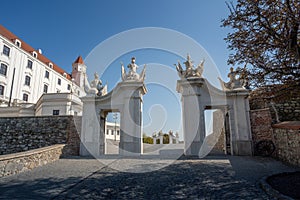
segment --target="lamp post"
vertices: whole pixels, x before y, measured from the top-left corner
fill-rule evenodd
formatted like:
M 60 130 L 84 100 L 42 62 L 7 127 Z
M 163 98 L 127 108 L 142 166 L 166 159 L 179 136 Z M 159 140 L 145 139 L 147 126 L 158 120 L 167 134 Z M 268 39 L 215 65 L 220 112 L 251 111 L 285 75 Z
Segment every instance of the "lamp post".
M 115 128 L 114 133 L 114 139 L 116 142 L 116 121 L 118 117 L 116 112 L 115 114 L 114 112 L 113 117 L 114 121 L 115 119 L 115 125 L 114 130 Z

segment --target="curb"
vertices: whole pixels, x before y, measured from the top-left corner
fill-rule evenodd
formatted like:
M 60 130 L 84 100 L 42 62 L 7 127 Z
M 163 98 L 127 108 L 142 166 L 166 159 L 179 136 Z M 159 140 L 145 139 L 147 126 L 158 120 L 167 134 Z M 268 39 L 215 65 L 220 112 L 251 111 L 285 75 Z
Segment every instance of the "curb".
M 271 185 L 268 184 L 267 181 L 266 181 L 269 176 L 266 176 L 262 178 L 259 182 L 260 187 L 270 196 L 273 198 L 283 200 L 294 200 L 294 199 L 281 193 L 278 191 L 272 188 Z

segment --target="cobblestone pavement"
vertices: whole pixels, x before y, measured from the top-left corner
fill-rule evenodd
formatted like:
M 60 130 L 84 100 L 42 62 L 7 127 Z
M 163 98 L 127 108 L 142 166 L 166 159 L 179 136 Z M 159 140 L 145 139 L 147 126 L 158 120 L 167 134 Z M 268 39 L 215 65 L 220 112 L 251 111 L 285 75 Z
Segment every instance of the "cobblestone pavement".
M 259 180 L 265 176 L 286 171 L 292 171 L 296 170 L 270 158 L 252 157 L 220 156 L 209 156 L 204 159 L 185 159 L 175 160 L 161 159 L 153 157 L 145 157 L 141 159 L 127 158 L 114 159 L 110 158 L 102 158 L 100 162 L 95 159 L 77 158 L 62 159 L 54 163 L 17 175 L 6 177 L 0 179 L 0 191 L 1 199 L 271 199 L 258 185 Z M 150 169 L 157 169 L 151 172 Z M 136 173 L 144 171 L 143 173 Z

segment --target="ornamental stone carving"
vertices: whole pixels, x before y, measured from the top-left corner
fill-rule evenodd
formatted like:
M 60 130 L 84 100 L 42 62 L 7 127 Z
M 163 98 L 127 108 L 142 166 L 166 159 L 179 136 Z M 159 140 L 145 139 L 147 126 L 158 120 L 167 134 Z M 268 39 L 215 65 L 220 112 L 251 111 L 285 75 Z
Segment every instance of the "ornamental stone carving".
M 126 71 L 124 66 L 122 62 L 121 64 L 122 80 L 125 81 L 134 81 L 143 82 L 145 78 L 145 74 L 146 66 L 145 64 L 144 67 L 140 75 L 139 73 L 138 75 L 137 70 L 138 66 L 139 65 L 135 64 L 135 57 L 133 57 L 131 58 L 131 62 L 132 63 L 128 64 L 127 68 L 129 68 L 129 71 L 126 75 Z
M 232 66 L 230 69 L 230 71 L 228 74 L 229 82 L 224 82 L 219 76 L 218 79 L 220 80 L 223 90 L 227 90 L 242 89 L 248 89 L 248 82 L 245 71 L 245 67 L 244 69 L 242 69 L 238 67 L 235 71 Z
M 102 82 L 99 78 L 99 76 L 96 71 L 94 74 L 94 80 L 91 81 L 90 84 L 88 82 L 86 78 L 85 77 L 85 82 L 84 87 L 85 91 L 88 96 L 102 96 L 107 94 L 107 85 L 103 86 L 102 83 Z
M 181 65 L 179 60 L 178 63 L 179 64 L 173 64 L 175 65 L 178 72 L 179 77 L 182 79 L 197 78 L 201 78 L 204 68 L 204 64 L 205 60 L 204 59 L 200 62 L 196 68 L 194 67 L 193 62 L 191 59 L 190 55 L 188 53 L 187 58 L 188 59 L 184 62 L 186 69 L 184 71 Z

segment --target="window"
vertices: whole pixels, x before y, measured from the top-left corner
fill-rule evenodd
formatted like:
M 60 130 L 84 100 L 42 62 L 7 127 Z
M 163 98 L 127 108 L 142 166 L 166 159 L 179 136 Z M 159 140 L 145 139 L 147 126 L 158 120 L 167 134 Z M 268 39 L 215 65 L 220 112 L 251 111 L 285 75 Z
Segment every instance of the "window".
M 109 130 L 106 130 L 106 134 L 109 135 Z
M 62 79 L 58 78 L 58 85 L 61 85 L 61 80 Z
M 67 86 L 67 90 L 71 90 L 71 85 L 69 83 Z
M 3 54 L 7 56 L 11 55 L 10 54 L 10 48 L 5 45 L 3 47 Z
M 59 110 L 53 110 L 53 115 L 59 115 Z
M 33 62 L 30 60 L 28 60 L 27 64 L 27 68 L 32 69 Z
M 49 80 L 49 71 L 45 71 L 45 78 L 48 78 Z
M 114 135 L 114 130 L 111 130 L 111 135 Z
M 51 68 L 53 68 L 53 65 L 50 61 L 49 66 Z
M 4 86 L 2 85 L 0 85 L 0 95 L 4 95 Z
M 37 54 L 34 50 L 32 53 L 33 57 L 37 58 Z
M 43 92 L 46 93 L 47 93 L 48 89 L 48 85 L 44 85 Z
M 27 102 L 28 100 L 28 94 L 24 93 L 23 96 L 23 101 Z
M 25 76 L 25 85 L 30 86 L 30 84 L 31 78 L 29 76 Z
M 16 41 L 16 46 L 21 47 L 21 43 L 18 41 Z
M 119 129 L 118 131 L 117 129 L 117 135 L 121 134 L 120 133 Z
M 7 65 L 6 65 L 2 63 L 1 62 L 0 73 L 1 74 L 5 76 L 7 75 Z
M 17 39 L 15 39 L 15 44 L 17 47 L 21 47 L 21 41 Z

